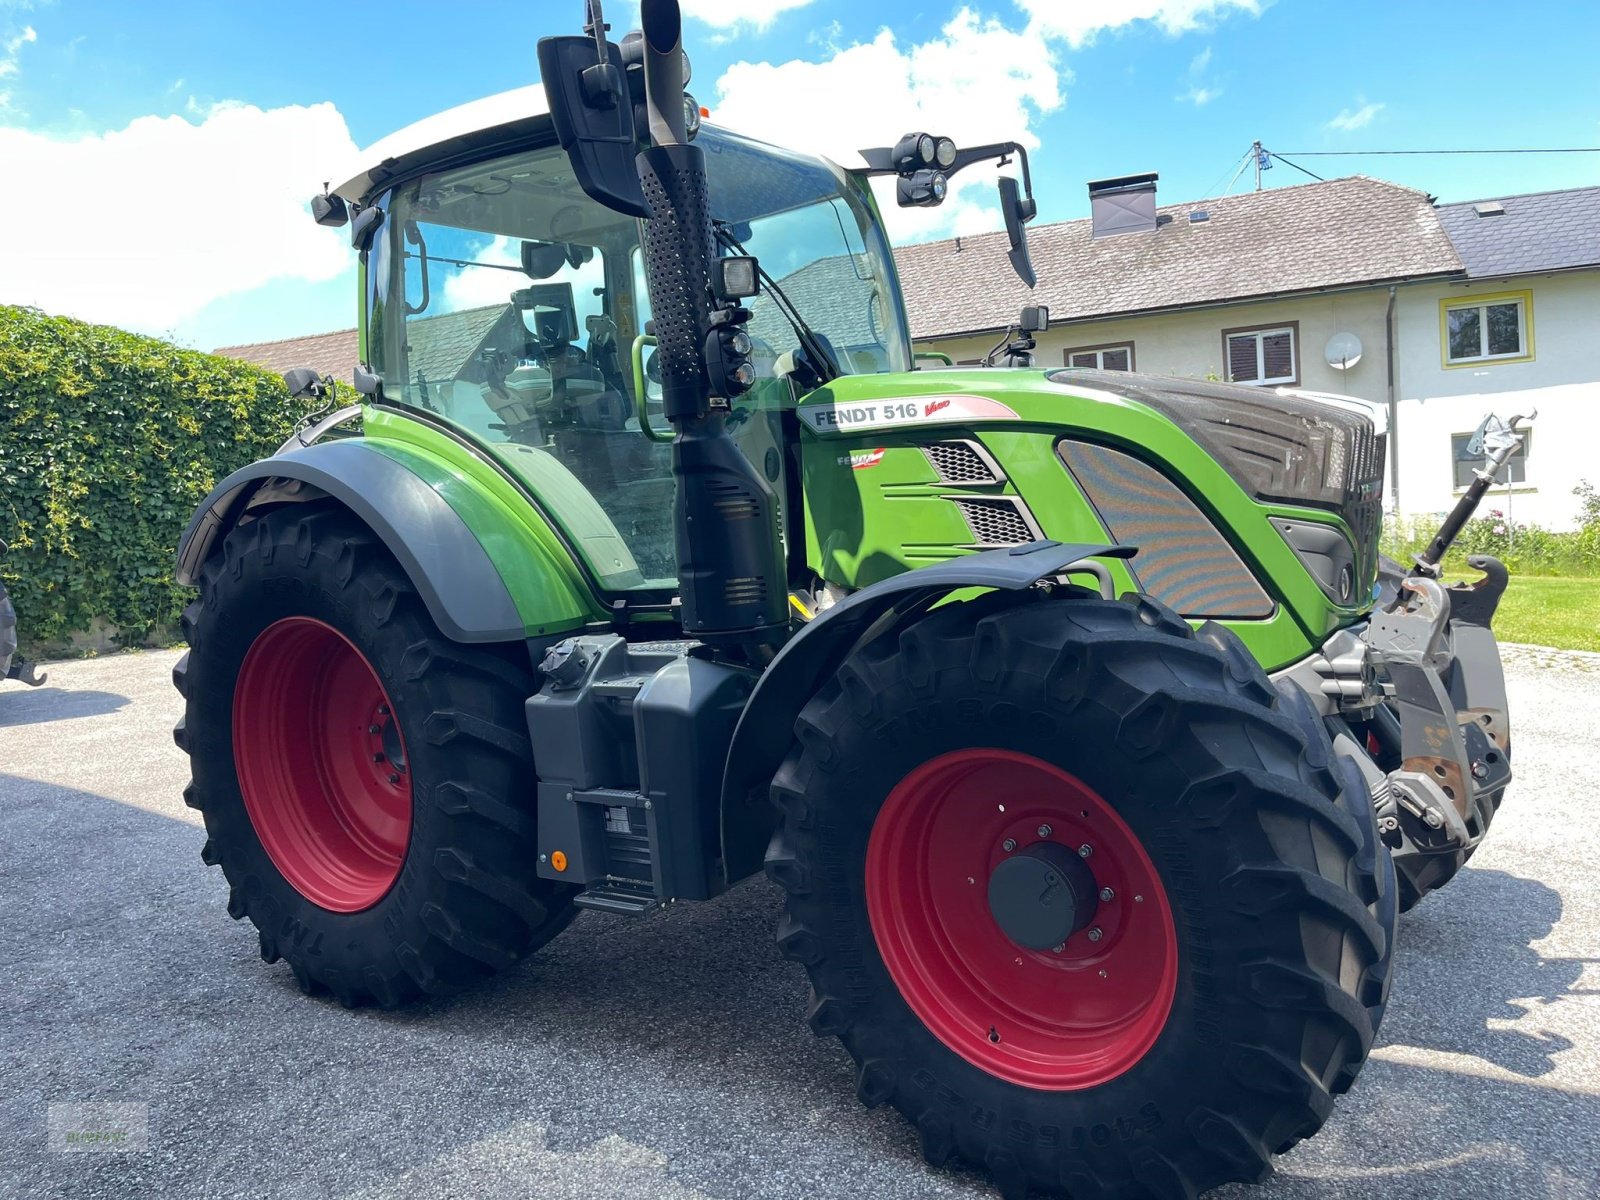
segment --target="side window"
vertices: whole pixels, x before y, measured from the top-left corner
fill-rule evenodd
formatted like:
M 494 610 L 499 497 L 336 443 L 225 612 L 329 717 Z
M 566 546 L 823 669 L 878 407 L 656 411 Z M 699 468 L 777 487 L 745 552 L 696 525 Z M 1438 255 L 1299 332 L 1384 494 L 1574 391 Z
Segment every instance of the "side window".
M 412 220 L 396 231 L 404 264 L 403 377 L 385 371 L 385 391 L 404 402 L 442 414 L 490 441 L 520 441 L 557 398 L 620 390 L 614 322 L 604 306 L 605 258 L 596 248 L 573 243 L 532 243 Z M 524 246 L 530 247 L 531 273 L 523 267 Z
M 1065 353 L 1066 365 L 1071 367 L 1121 371 L 1133 371 L 1134 347 L 1131 342 L 1069 349 Z
M 1298 384 L 1298 322 L 1291 322 L 1281 326 L 1223 330 L 1223 340 L 1229 381 L 1265 386 Z
M 1513 361 L 1524 361 L 1533 358 L 1531 340 L 1531 293 L 1522 292 L 1457 301 L 1442 301 L 1444 355 L 1446 366 Z

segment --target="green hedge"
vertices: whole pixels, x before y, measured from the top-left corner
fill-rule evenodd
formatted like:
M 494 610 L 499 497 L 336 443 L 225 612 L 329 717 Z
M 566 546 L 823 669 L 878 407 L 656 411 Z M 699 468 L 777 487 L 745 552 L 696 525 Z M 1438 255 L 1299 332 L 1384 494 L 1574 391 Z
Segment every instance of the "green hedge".
M 1481 513 L 1466 524 L 1453 547 L 1447 567 L 1452 571 L 1463 570 L 1466 555 L 1488 553 L 1502 560 L 1511 571 L 1519 575 L 1590 578 L 1600 577 L 1600 490 L 1583 480 L 1573 490 L 1579 501 L 1579 528 L 1560 532 L 1509 520 L 1502 509 L 1495 507 L 1496 497 L 1488 497 L 1477 511 Z M 1384 551 L 1405 564 L 1425 548 L 1441 524 L 1438 517 L 1416 517 L 1385 525 Z
M 184 350 L 162 341 L 25 309 L 0 306 L 0 539 L 11 545 L 0 561 L 0 573 L 16 602 L 24 644 L 58 644 L 102 619 L 117 627 L 124 642 L 137 643 L 159 628 L 173 626 L 189 595 L 171 579 L 176 542 L 194 510 L 215 483 L 237 468 L 273 452 L 315 403 L 290 399 L 279 377 L 239 361 Z

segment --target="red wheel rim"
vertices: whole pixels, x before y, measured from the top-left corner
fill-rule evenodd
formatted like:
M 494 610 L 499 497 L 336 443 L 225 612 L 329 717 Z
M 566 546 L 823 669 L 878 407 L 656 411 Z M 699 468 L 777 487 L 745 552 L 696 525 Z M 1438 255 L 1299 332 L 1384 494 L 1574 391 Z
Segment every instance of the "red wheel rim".
M 391 889 L 403 864 L 412 824 L 412 793 L 404 742 L 387 695 L 368 659 L 345 637 L 326 623 L 296 616 L 275 622 L 258 636 L 247 653 L 239 673 L 233 707 L 233 746 L 237 773 L 246 809 L 260 842 L 278 871 L 305 898 L 331 911 L 354 912 L 371 907 Z
M 1171 1011 L 1177 981 L 1177 946 L 1172 912 L 1154 866 L 1134 832 L 1098 794 L 1077 778 L 1035 757 L 997 749 L 968 749 L 942 755 L 911 772 L 892 790 L 875 822 L 867 850 L 866 885 L 869 918 L 882 959 L 907 1003 L 937 1039 L 970 1063 L 1002 1079 L 1039 1090 L 1079 1090 L 1103 1084 L 1134 1066 L 1156 1042 Z M 1086 859 L 1102 898 L 1088 928 L 1074 933 L 1059 951 L 1026 949 L 1006 936 L 990 910 L 986 884 L 1005 858 L 1042 840 L 1091 849 Z

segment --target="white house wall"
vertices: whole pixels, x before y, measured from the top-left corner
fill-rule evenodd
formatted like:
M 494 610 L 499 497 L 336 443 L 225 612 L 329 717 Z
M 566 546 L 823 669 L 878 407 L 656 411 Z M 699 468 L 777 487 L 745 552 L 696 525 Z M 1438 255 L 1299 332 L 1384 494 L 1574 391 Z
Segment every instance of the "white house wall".
M 1571 528 L 1578 509 L 1572 489 L 1581 478 L 1600 486 L 1600 272 L 1588 271 L 1451 285 L 1429 284 L 1401 289 L 1398 306 L 1400 509 L 1407 514 L 1446 512 L 1459 494 L 1453 483 L 1451 435 L 1471 432 L 1490 410 L 1504 418 L 1538 408 L 1525 485 L 1495 488 L 1485 506 L 1507 511 L 1515 521 L 1556 529 Z M 1532 292 L 1533 360 L 1448 368 L 1442 364 L 1440 301 L 1523 290 Z

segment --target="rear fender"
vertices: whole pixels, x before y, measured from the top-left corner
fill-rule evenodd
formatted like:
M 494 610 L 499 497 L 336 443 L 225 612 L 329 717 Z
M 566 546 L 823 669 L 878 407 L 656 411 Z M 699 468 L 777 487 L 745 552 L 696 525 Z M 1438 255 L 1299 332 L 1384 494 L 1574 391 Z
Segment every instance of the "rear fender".
M 539 546 L 511 515 L 477 495 L 471 482 L 429 470 L 424 456 L 386 444 L 381 450 L 364 437 L 297 448 L 250 465 L 224 479 L 201 504 L 178 545 L 176 579 L 193 586 L 207 557 L 220 551 L 222 539 L 255 507 L 331 498 L 349 509 L 385 544 L 412 582 L 444 636 L 461 643 L 506 642 L 582 626 L 590 607 L 561 572 L 525 562 L 516 574 L 497 565 L 487 546 L 502 558 L 538 559 Z
M 1043 541 L 968 555 L 901 574 L 865 588 L 820 614 L 790 639 L 763 674 L 734 731 L 723 782 L 721 827 L 724 868 L 729 885 L 759 870 L 777 817 L 768 799 L 768 786 L 792 743 L 794 724 L 801 710 L 848 653 L 869 634 L 881 634 L 903 620 L 913 619 L 927 604 L 962 588 L 980 588 L 1023 591 L 1083 560 L 1098 557 L 1130 558 L 1136 551 L 1127 546 L 1072 545 Z M 1089 563 L 1081 569 L 1094 574 Z

